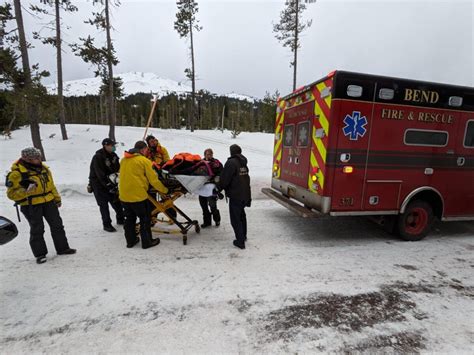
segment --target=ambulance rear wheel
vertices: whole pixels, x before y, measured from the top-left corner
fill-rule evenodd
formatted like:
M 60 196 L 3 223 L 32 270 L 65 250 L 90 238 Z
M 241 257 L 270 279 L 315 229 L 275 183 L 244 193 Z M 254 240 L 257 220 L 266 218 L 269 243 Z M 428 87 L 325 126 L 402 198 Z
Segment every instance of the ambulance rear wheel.
M 419 200 L 410 203 L 403 214 L 399 216 L 398 223 L 397 225 L 399 234 L 402 239 L 408 241 L 419 241 L 425 237 L 431 228 L 434 219 L 432 206 L 426 202 Z

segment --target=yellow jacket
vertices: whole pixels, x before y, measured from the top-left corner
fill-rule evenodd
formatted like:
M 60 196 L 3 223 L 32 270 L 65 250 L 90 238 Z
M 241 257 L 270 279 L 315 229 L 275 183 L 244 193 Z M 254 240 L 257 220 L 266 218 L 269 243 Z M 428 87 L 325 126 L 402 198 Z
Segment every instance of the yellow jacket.
M 133 149 L 131 152 L 125 152 L 124 157 L 120 163 L 119 194 L 120 200 L 124 202 L 140 202 L 146 200 L 148 197 L 148 191 L 150 185 L 158 191 L 164 194 L 168 193 L 168 189 L 160 182 L 155 171 L 153 170 L 151 161 L 139 153 L 132 153 Z
M 55 186 L 51 172 L 47 166 L 43 164 L 37 167 L 37 168 L 20 160 L 12 164 L 11 171 L 7 177 L 6 183 L 7 187 L 7 197 L 20 205 L 35 205 L 49 202 L 53 200 L 57 203 L 61 202 L 61 198 Z M 27 193 L 27 187 L 33 183 L 37 186 Z
M 160 145 L 156 146 L 156 151 L 152 151 L 149 147 L 148 149 L 147 158 L 156 163 L 159 165 L 169 160 L 170 160 L 169 154 L 166 148 Z

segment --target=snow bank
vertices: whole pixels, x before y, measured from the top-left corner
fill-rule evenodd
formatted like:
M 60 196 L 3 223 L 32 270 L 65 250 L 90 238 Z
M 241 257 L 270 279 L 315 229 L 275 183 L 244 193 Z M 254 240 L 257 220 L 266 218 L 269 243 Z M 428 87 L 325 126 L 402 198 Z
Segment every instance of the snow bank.
M 239 144 L 243 150 L 243 154 L 248 157 L 254 197 L 258 197 L 261 186 L 270 185 L 273 144 L 273 134 L 243 132 L 233 140 L 229 131 L 207 130 L 199 130 L 192 133 L 185 130 L 167 130 L 151 128 L 147 134 L 154 134 L 168 150 L 171 156 L 180 152 L 189 152 L 203 155 L 203 151 L 207 148 L 212 148 L 215 156 L 224 164 L 229 154 L 228 147 L 233 143 Z M 102 139 L 108 136 L 108 126 L 92 125 L 67 125 L 69 140 L 63 141 L 61 137 L 59 125 L 41 125 L 41 132 L 47 160 L 46 164 L 51 167 L 56 184 L 61 192 L 86 194 L 85 188 L 88 182 L 89 167 L 91 159 L 96 150 L 100 149 Z M 29 127 L 24 127 L 12 133 L 12 139 L 6 139 L 0 140 L 0 171 L 4 176 L 10 168 L 13 161 L 19 158 L 20 150 L 32 144 Z M 116 132 L 117 144 L 117 153 L 121 158 L 125 150 L 131 148 L 136 141 L 143 138 L 144 128 L 136 127 L 117 127 Z M 4 185 L 4 179 L 0 179 L 0 185 Z

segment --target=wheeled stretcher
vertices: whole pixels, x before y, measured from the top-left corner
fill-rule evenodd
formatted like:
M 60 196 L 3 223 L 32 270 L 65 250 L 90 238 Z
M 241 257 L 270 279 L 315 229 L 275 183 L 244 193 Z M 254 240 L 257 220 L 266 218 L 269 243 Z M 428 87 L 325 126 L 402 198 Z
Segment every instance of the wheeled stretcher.
M 209 177 L 205 176 L 172 175 L 160 170 L 159 175 L 160 181 L 168 188 L 169 192 L 166 196 L 155 191 L 150 191 L 148 198 L 154 208 L 151 213 L 152 223 L 152 232 L 160 234 L 175 234 L 182 235 L 183 244 L 187 245 L 187 237 L 188 231 L 194 228 L 196 233 L 200 233 L 200 226 L 198 220 L 193 220 L 175 205 L 175 201 L 187 193 L 196 193 L 209 181 Z M 170 225 L 175 225 L 177 229 L 170 229 Z M 165 217 L 159 219 L 160 214 Z M 139 230 L 139 224 L 136 229 Z M 166 228 L 162 225 L 167 225 Z

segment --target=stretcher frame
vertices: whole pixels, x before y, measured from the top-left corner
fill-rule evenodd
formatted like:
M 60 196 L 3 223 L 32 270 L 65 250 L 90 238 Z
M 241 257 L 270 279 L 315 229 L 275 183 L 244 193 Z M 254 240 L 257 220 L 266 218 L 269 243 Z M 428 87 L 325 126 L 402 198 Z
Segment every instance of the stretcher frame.
M 154 208 L 151 213 L 152 225 L 154 225 L 160 222 L 164 222 L 172 225 L 176 225 L 179 229 L 165 229 L 153 226 L 152 228 L 152 232 L 162 234 L 178 234 L 182 235 L 183 245 L 187 245 L 187 232 L 194 227 L 196 233 L 199 234 L 201 230 L 198 220 L 193 220 L 177 207 L 174 202 L 179 198 L 185 194 L 181 191 L 175 191 L 167 195 L 157 194 L 160 196 L 160 200 L 155 199 L 152 195 L 148 194 L 148 200 L 153 204 Z M 160 212 L 169 220 L 158 220 L 157 216 Z M 168 212 L 170 209 L 176 211 L 176 218 Z M 183 222 L 178 221 L 178 214 L 186 220 Z

